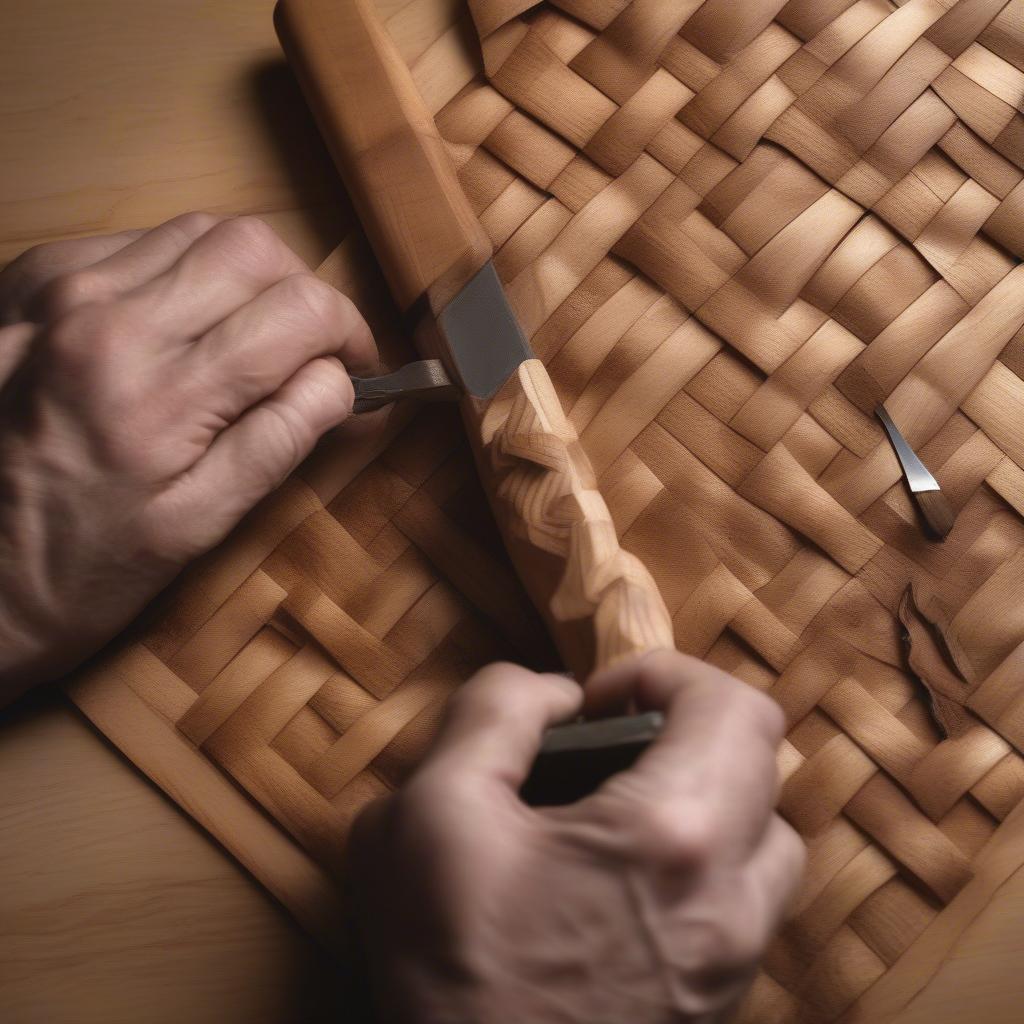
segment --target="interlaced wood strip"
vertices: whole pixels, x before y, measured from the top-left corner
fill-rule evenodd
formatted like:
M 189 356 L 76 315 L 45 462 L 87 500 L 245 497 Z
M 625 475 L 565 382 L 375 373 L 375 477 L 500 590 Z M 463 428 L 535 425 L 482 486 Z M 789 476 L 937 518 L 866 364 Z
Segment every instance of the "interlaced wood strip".
M 1024 793 L 1024 204 L 1024 6 L 1014 0 L 672 0 L 469 0 L 482 43 L 485 75 L 458 86 L 437 119 L 464 188 L 496 249 L 496 265 L 596 474 L 624 547 L 650 568 L 672 615 L 678 645 L 772 694 L 788 715 L 782 808 L 810 845 L 809 873 L 793 920 L 773 948 L 744 1013 L 756 1023 L 835 1021 L 892 966 L 972 877 L 972 863 Z M 116 677 L 286 828 L 317 864 L 332 871 L 356 810 L 400 780 L 421 755 L 446 694 L 475 667 L 498 656 L 548 664 L 552 655 L 502 553 L 453 416 L 433 408 L 363 447 L 328 446 L 180 589 L 168 608 L 94 672 L 102 682 Z M 958 515 L 945 544 L 928 542 L 873 409 L 881 400 L 942 484 Z M 89 710 L 89 679 L 75 693 Z

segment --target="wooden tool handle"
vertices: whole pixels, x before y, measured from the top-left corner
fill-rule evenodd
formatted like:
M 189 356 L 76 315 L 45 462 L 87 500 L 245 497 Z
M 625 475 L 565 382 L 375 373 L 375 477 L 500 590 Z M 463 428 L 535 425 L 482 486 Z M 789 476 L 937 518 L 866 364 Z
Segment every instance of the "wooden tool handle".
M 432 119 L 419 96 L 409 72 L 368 0 L 280 0 L 275 15 L 278 31 L 385 271 L 396 299 L 406 310 L 425 295 L 436 317 L 492 255 L 492 247 L 465 197 Z M 495 397 L 485 402 L 464 396 L 462 410 L 479 469 L 512 560 L 537 607 L 547 620 L 567 664 L 582 682 L 593 670 L 633 653 L 673 645 L 672 623 L 654 580 L 640 561 L 623 550 L 576 432 L 566 419 L 545 367 L 537 359 L 524 362 Z M 432 321 L 417 339 L 422 355 L 435 356 L 436 332 Z
M 435 312 L 492 256 L 492 248 L 459 183 L 435 125 L 385 27 L 380 22 L 369 0 L 278 0 L 274 21 L 282 44 L 351 195 L 397 302 L 405 311 L 428 293 Z

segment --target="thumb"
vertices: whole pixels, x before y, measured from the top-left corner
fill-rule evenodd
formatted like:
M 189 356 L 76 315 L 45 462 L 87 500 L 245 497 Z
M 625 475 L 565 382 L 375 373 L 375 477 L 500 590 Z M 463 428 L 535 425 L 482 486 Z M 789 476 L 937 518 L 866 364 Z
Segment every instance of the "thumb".
M 340 361 L 331 356 L 316 358 L 301 368 L 272 395 L 254 406 L 216 437 L 205 454 L 163 494 L 163 500 L 176 509 L 199 510 L 203 516 L 204 544 L 208 548 L 219 542 L 256 504 L 279 485 L 308 456 L 322 435 L 345 420 L 351 411 L 354 398 L 351 381 Z
M 567 678 L 553 674 L 538 674 L 513 664 L 498 663 L 481 670 L 457 692 L 449 703 L 446 718 L 429 759 L 431 772 L 451 772 L 454 777 L 472 776 L 489 779 L 517 792 L 528 775 L 540 747 L 545 729 L 577 715 L 582 704 L 582 692 L 579 686 Z

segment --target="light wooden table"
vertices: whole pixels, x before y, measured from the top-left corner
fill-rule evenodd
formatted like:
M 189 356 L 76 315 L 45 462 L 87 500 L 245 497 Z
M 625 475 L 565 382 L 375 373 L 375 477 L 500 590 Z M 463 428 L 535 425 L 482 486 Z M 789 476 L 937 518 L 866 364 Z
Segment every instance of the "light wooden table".
M 0 1019 L 8 1024 L 264 1022 L 344 1019 L 330 1010 L 331 973 L 315 946 L 229 856 L 106 743 L 64 699 L 51 692 L 33 698 L 0 719 Z M 156 224 L 188 209 L 259 213 L 313 266 L 320 262 L 347 231 L 346 203 L 326 153 L 280 53 L 271 22 L 272 0 L 89 0 L 1 0 L 0 22 L 0 266 L 38 241 Z
M 165 1024 L 248 1024 L 345 1019 L 331 1008 L 332 973 L 317 950 L 244 872 L 54 693 L 36 695 L 0 719 L 0 1019 L 9 1024 Z M 279 52 L 271 24 L 272 0 L 0 0 L 0 265 L 32 244 L 49 239 L 153 225 L 187 209 L 260 213 L 314 266 L 347 232 L 350 216 L 333 171 Z M 963 1020 L 1003 1024 L 1024 1019 L 1024 981 L 1018 964 L 1024 944 L 1024 873 L 1017 872 L 963 935 L 944 965 L 900 1018 L 900 1024 Z M 411 41 L 461 0 L 377 0 Z

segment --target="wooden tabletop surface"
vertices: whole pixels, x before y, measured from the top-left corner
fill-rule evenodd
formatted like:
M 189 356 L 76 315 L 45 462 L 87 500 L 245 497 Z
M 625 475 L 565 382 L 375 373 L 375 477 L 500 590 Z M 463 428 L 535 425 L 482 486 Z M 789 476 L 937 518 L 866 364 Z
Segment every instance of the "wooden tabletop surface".
M 0 719 L 0 1018 L 9 1024 L 294 1022 L 345 1019 L 333 1006 L 331 971 L 318 950 L 236 864 L 53 691 L 32 695 Z M 349 215 L 334 172 L 282 58 L 271 25 L 272 0 L 90 0 L 0 0 L 0 266 L 38 241 L 156 224 L 188 209 L 256 213 L 266 218 L 312 266 L 320 262 L 348 230 Z M 1024 940 L 1024 874 L 1017 872 L 964 934 L 950 958 L 900 1018 L 901 1024 L 971 1019 L 988 1024 L 1021 1020 L 1024 986 L 1018 963 Z M 423 5 L 422 0 L 378 0 L 390 13 Z M 432 0 L 434 7 L 450 7 L 455 0 Z M 403 21 L 414 32 L 416 16 Z
M 282 1022 L 344 1019 L 331 1011 L 331 974 L 317 948 L 229 856 L 100 736 L 63 698 L 52 692 L 35 695 L 0 718 L 0 1019 L 9 1024 Z M 157 224 L 188 209 L 261 214 L 311 266 L 319 263 L 346 233 L 348 222 L 341 188 L 283 58 L 271 24 L 272 0 L 89 0 L 2 0 L 0 12 L 0 265 L 39 241 Z

